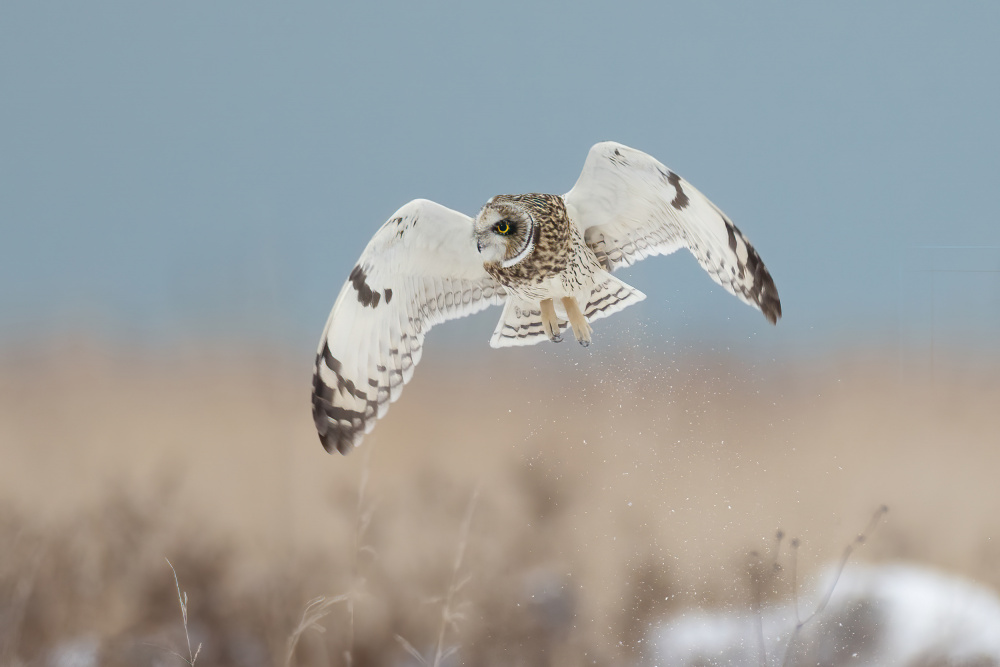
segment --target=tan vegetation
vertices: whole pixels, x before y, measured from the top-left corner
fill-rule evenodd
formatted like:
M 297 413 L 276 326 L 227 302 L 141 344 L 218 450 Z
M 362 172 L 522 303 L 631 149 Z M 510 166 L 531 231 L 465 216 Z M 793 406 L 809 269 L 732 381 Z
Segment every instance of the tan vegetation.
M 848 353 L 795 366 L 749 365 L 718 355 L 652 353 L 630 348 L 503 350 L 446 364 L 444 347 L 432 347 L 402 399 L 356 452 L 347 457 L 326 455 L 314 435 L 308 408 L 310 358 L 285 358 L 271 351 L 219 349 L 152 354 L 73 344 L 6 350 L 0 361 L 0 665 L 57 663 L 61 651 L 91 651 L 104 664 L 178 664 L 190 658 L 169 559 L 186 594 L 191 648 L 202 646 L 197 665 L 410 664 L 439 657 L 468 664 L 615 664 L 644 656 L 645 632 L 663 615 L 687 606 L 751 608 L 751 550 L 768 550 L 777 528 L 800 540 L 797 568 L 806 588 L 822 565 L 837 558 L 883 502 L 893 509 L 857 557 L 870 560 L 909 559 L 950 569 L 1000 588 L 1000 408 L 997 360 L 962 370 L 938 356 L 931 372 L 892 355 Z M 791 586 L 779 576 L 773 588 L 785 595 Z

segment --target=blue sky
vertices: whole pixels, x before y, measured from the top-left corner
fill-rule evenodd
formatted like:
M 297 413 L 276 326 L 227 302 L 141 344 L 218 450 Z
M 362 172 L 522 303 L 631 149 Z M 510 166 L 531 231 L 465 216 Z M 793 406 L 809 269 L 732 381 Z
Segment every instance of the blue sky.
M 763 354 L 936 339 L 953 344 L 991 346 L 1000 332 L 1000 223 L 996 203 L 1000 166 L 1000 5 L 996 3 L 561 3 L 398 3 L 108 2 L 2 4 L 0 18 L 0 342 L 79 332 L 146 344 L 232 338 L 312 349 L 338 290 L 371 234 L 399 205 L 420 196 L 472 214 L 494 193 L 568 191 L 591 144 L 610 138 L 652 153 L 713 199 L 754 243 L 776 280 L 786 315 L 777 328 L 715 286 L 687 254 L 647 260 L 622 275 L 651 298 L 616 317 L 657 341 L 690 340 Z M 500 310 L 444 326 L 434 336 L 486 344 Z

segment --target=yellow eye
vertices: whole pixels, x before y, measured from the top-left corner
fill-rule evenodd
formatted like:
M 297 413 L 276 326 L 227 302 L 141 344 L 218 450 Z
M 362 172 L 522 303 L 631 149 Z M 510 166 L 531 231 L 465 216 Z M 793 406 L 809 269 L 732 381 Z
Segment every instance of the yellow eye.
M 511 231 L 511 227 L 509 223 L 505 220 L 500 222 L 495 225 L 495 229 L 498 233 L 502 235 L 508 235 Z

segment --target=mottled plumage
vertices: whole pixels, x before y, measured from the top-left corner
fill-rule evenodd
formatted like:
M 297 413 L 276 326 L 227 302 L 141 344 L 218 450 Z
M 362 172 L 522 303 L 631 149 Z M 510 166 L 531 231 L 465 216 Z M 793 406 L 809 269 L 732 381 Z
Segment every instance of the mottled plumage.
M 374 235 L 340 292 L 328 319 L 317 353 L 313 385 L 313 415 L 323 446 L 347 454 L 399 396 L 420 358 L 424 334 L 432 325 L 502 303 L 505 307 L 489 344 L 494 347 L 534 344 L 546 339 L 558 341 L 568 325 L 581 345 L 590 344 L 592 322 L 642 300 L 646 296 L 609 273 L 648 256 L 688 248 L 714 280 L 743 301 L 761 310 L 772 324 L 781 316 L 780 301 L 773 280 L 754 248 L 726 216 L 690 184 L 646 154 L 610 141 L 592 147 L 576 185 L 564 196 L 545 194 L 499 195 L 489 200 L 474 219 L 424 199 L 407 203 Z

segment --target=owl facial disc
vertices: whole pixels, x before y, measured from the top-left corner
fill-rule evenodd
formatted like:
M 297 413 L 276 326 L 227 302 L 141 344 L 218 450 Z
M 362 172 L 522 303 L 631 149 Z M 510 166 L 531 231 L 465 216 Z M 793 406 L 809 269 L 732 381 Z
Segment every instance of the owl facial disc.
M 475 222 L 475 232 L 477 247 L 485 262 L 499 264 L 504 268 L 509 268 L 521 262 L 531 254 L 537 241 L 540 230 L 528 211 L 512 202 L 506 201 L 498 201 L 501 197 L 494 197 L 483 207 Z

